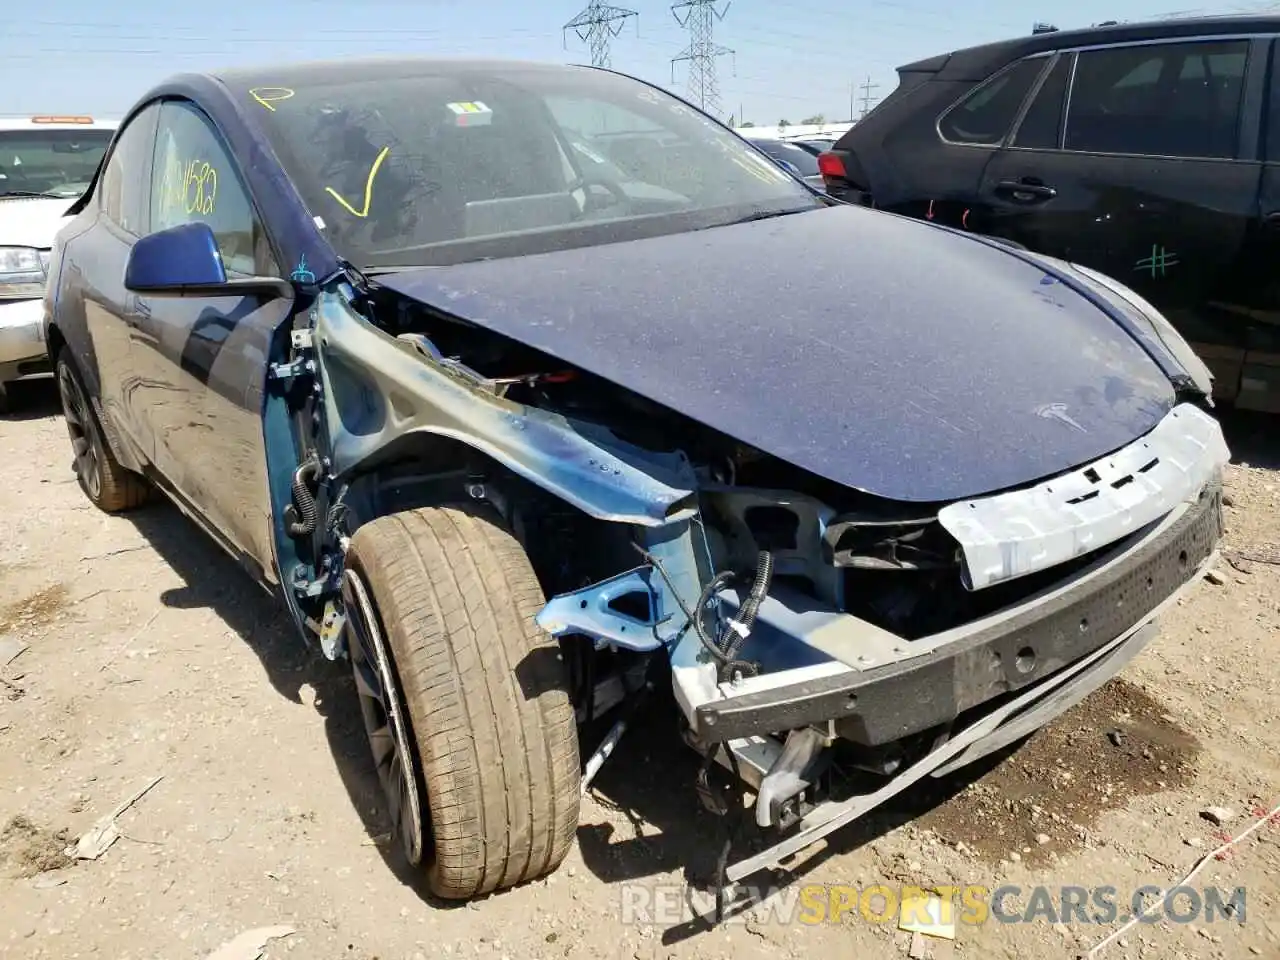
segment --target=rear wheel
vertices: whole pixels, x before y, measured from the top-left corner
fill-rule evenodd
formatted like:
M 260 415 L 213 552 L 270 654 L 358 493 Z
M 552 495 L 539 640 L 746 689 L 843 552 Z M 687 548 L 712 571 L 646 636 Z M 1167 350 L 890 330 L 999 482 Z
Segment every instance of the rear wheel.
M 144 479 L 120 465 L 109 448 L 73 360 L 65 347 L 57 360 L 55 373 L 65 420 L 73 449 L 73 470 L 83 493 L 98 507 L 109 514 L 140 506 L 148 498 L 149 488 Z
M 432 894 L 461 900 L 552 873 L 564 859 L 577 827 L 579 807 L 579 760 L 575 719 L 557 643 L 533 623 L 545 599 L 524 550 L 495 514 L 476 505 L 416 509 L 376 519 L 355 531 L 346 559 L 347 638 L 359 699 L 375 763 L 399 844 L 410 863 L 424 870 Z

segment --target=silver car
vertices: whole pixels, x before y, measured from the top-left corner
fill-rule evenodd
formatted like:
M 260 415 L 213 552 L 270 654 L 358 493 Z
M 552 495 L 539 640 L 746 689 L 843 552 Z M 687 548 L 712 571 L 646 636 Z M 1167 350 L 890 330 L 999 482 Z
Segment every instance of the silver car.
M 34 117 L 0 120 L 0 413 L 8 410 L 8 384 L 21 379 L 50 375 L 51 369 L 42 335 L 43 305 L 50 248 L 70 204 L 87 188 L 112 136 L 115 125 L 83 117 Z

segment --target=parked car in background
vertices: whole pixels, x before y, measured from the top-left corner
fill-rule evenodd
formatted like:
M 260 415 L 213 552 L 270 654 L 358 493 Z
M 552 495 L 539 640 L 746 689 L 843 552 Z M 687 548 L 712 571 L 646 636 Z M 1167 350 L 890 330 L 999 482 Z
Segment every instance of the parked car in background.
M 783 831 L 776 844 L 725 866 L 729 883 L 785 860 L 933 771 L 958 768 L 1028 735 L 1112 676 L 1154 636 L 1153 620 L 1211 561 L 1221 534 L 1225 440 L 1206 406 L 1210 380 L 1177 334 L 1115 285 L 1062 263 L 943 228 L 838 202 L 805 186 L 735 134 L 661 88 L 603 69 L 494 61 L 347 59 L 180 76 L 149 91 L 130 113 L 51 256 L 47 332 L 79 485 L 99 509 L 119 512 L 162 490 L 283 603 L 302 638 L 324 658 L 348 660 L 397 849 L 438 897 L 469 898 L 555 871 L 576 835 L 580 796 L 624 729 L 616 725 L 582 765 L 578 727 L 611 714 L 619 725 L 654 687 L 701 764 L 685 786 L 716 814 L 752 807 L 756 826 Z
M 836 197 L 997 237 L 1082 265 L 1123 283 L 1170 319 L 1214 370 L 1216 396 L 1244 408 L 1280 412 L 1280 145 L 1279 17 L 1254 15 L 1170 20 L 1043 33 L 944 54 L 899 68 L 899 87 L 820 159 L 828 191 Z
M 837 122 L 816 124 L 795 124 L 763 125 L 755 124 L 737 125 L 733 129 L 742 136 L 774 140 L 824 139 L 837 140 L 854 125 L 850 122 Z
M 750 142 L 780 164 L 784 164 L 790 172 L 803 179 L 817 190 L 825 190 L 825 184 L 819 169 L 816 154 L 797 144 L 786 141 L 752 137 L 748 138 Z
M 798 138 L 785 141 L 800 147 L 816 156 L 831 149 L 835 145 L 836 139 L 818 138 Z
M 85 117 L 38 116 L 0 119 L 0 413 L 8 410 L 10 384 L 18 380 L 49 375 L 51 371 L 41 333 L 42 306 L 50 248 L 68 207 L 88 186 L 112 136 L 114 124 Z

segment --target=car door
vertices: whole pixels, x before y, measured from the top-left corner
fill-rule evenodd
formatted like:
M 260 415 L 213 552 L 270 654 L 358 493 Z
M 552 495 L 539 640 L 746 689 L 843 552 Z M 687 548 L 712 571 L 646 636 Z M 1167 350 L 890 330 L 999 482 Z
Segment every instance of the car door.
M 271 581 L 273 556 L 261 414 L 270 337 L 290 309 L 286 300 L 265 301 L 252 297 L 166 297 L 146 297 L 146 338 L 136 341 L 137 363 L 158 386 L 155 401 L 148 405 L 157 440 L 157 462 L 176 489 L 256 574 Z M 165 101 L 159 120 L 152 179 L 151 226 L 153 232 L 197 220 L 211 227 L 229 278 L 257 275 L 280 275 L 277 259 L 240 169 L 213 121 L 196 104 L 183 100 Z
M 884 150 L 892 160 L 891 175 L 872 185 L 876 207 L 962 229 L 976 229 L 969 215 L 975 206 L 983 171 L 1008 135 L 1025 100 L 1050 61 L 1046 56 L 1036 55 L 1009 63 L 973 88 L 940 115 L 920 110 L 885 136 Z
M 1212 306 L 1220 312 L 1224 325 L 1242 329 L 1241 350 L 1216 349 L 1219 356 L 1215 370 L 1221 380 L 1235 384 L 1234 402 L 1241 408 L 1280 413 L 1280 271 L 1275 266 L 1280 263 L 1280 39 L 1272 42 L 1270 79 L 1264 112 L 1266 139 L 1256 219 L 1247 239 L 1248 252 L 1235 275 Z
M 1209 39 L 1109 46 L 1060 52 L 1008 143 L 992 159 L 984 173 L 980 192 L 989 231 L 1036 250 L 1086 265 L 1116 278 L 1151 301 L 1192 337 L 1198 309 L 1221 284 L 1243 253 L 1246 230 L 1254 214 L 1260 176 L 1256 154 L 1257 118 L 1245 105 L 1248 77 L 1265 70 L 1265 48 L 1250 39 Z
M 153 445 L 137 409 L 139 378 L 131 357 L 131 334 L 138 321 L 133 296 L 123 286 L 125 266 L 134 241 L 147 232 L 150 164 L 160 105 L 154 103 L 137 112 L 119 132 L 108 154 L 92 200 L 97 215 L 90 229 L 68 241 L 77 276 L 68 279 L 79 289 L 75 300 L 84 312 L 84 325 L 94 357 L 81 359 L 81 368 L 95 383 L 103 414 L 119 436 L 131 444 L 144 461 L 152 459 Z

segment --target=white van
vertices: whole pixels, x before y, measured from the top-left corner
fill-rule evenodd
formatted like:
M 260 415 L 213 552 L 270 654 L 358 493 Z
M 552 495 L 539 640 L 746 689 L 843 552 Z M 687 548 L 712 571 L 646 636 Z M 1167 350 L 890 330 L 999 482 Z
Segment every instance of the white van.
M 17 118 L 0 118 L 0 413 L 8 409 L 8 385 L 17 380 L 51 373 L 42 334 L 42 303 L 50 247 L 70 205 L 88 186 L 115 130 L 116 123 L 82 116 L 37 116 Z

